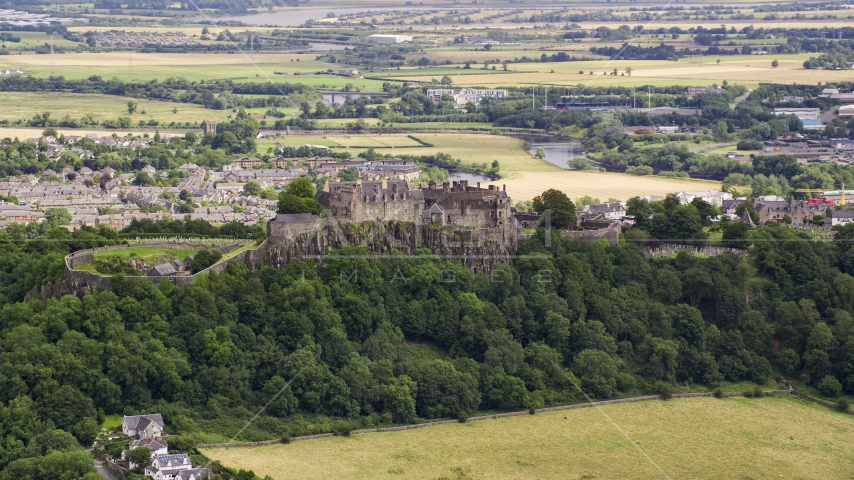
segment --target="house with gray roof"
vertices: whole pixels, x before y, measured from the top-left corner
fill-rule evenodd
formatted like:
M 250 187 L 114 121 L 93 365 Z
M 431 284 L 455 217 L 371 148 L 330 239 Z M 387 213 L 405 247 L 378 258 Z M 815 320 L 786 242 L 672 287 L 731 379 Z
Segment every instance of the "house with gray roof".
M 163 430 L 165 425 L 160 413 L 156 414 L 139 415 L 129 416 L 124 416 L 122 423 L 122 431 L 124 435 L 129 437 L 136 436 L 140 438 L 157 438 L 162 436 Z

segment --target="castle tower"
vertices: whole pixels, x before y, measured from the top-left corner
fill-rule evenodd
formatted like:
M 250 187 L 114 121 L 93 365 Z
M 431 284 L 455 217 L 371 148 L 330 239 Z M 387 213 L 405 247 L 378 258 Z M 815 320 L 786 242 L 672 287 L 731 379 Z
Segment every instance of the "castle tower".
M 216 134 L 216 126 L 217 126 L 216 122 L 210 122 L 204 119 L 203 124 L 203 134 L 212 133 L 212 134 Z

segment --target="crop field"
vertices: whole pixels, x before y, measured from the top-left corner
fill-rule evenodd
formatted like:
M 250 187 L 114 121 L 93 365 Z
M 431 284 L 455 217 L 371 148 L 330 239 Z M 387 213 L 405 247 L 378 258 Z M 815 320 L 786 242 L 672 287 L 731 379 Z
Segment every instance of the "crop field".
M 794 81 L 807 84 L 848 80 L 851 75 L 851 71 L 811 70 L 803 68 L 803 62 L 809 58 L 810 54 L 793 54 L 789 55 L 751 55 L 721 56 L 719 65 L 716 57 L 702 57 L 682 58 L 678 62 L 659 60 L 603 60 L 568 62 L 530 63 L 510 64 L 507 72 L 500 70 L 483 70 L 478 67 L 469 70 L 444 66 L 435 70 L 431 68 L 402 70 L 398 72 L 377 72 L 377 76 L 426 82 L 448 75 L 456 86 L 482 85 L 486 86 L 533 85 L 539 84 L 562 85 L 590 84 L 627 86 L 636 85 L 651 85 L 658 86 L 681 85 L 704 86 L 721 83 L 725 79 L 734 84 L 756 85 L 761 82 L 776 83 L 789 83 Z M 773 60 L 780 61 L 777 69 L 770 66 Z M 631 75 L 624 74 L 627 67 L 632 67 Z M 614 69 L 618 70 L 618 75 L 611 75 Z
M 587 195 L 605 201 L 609 198 L 616 198 L 623 201 L 635 196 L 652 195 L 663 196 L 669 193 L 684 191 L 697 191 L 722 188 L 720 182 L 650 176 L 637 176 L 619 173 L 584 172 L 580 171 L 561 170 L 557 171 L 527 171 L 521 172 L 509 179 L 501 179 L 492 183 L 500 186 L 506 184 L 507 191 L 514 202 L 532 199 L 547 189 L 552 188 L 563 191 L 573 200 Z
M 110 95 L 52 93 L 48 95 L 36 93 L 12 93 L 0 92 L 0 103 L 3 107 L 0 111 L 0 119 L 8 120 L 29 119 L 38 114 L 50 113 L 52 119 L 59 119 L 67 115 L 76 118 L 89 114 L 97 121 L 114 120 L 119 117 L 130 117 L 135 125 L 141 120 L 157 120 L 168 124 L 173 121 L 180 122 L 208 120 L 225 120 L 232 110 L 218 110 L 206 109 L 197 104 L 155 101 Z M 127 101 L 137 103 L 137 110 L 130 116 L 127 110 Z M 173 114 L 173 108 L 178 111 Z
M 466 423 L 457 423 L 396 432 L 359 434 L 349 437 L 336 437 L 259 447 L 203 450 L 204 454 L 231 467 L 250 469 L 260 476 L 269 475 L 275 479 L 374 478 L 458 478 L 497 479 L 558 478 L 562 479 L 675 478 L 740 479 L 745 478 L 792 478 L 807 479 L 848 478 L 854 466 L 854 443 L 850 442 L 854 424 L 854 417 L 791 398 L 732 399 L 695 398 L 619 404 Z
M 155 79 L 182 78 L 193 80 L 232 79 L 236 81 L 287 83 L 300 83 L 321 88 L 340 89 L 349 84 L 356 88 L 372 91 L 382 91 L 382 81 L 348 78 L 329 75 L 314 75 L 314 72 L 328 70 L 331 64 L 315 61 L 316 54 L 299 54 L 257 53 L 253 56 L 241 53 L 149 53 L 105 52 L 101 53 L 67 53 L 53 56 L 56 67 L 50 68 L 51 56 L 30 53 L 0 57 L 0 68 L 18 68 L 29 74 L 41 77 L 60 75 L 73 79 L 87 78 L 92 75 L 99 75 L 105 78 L 117 78 L 124 81 L 147 81 Z M 277 71 L 287 72 L 291 75 L 275 75 Z
M 142 135 L 146 134 L 153 135 L 156 129 L 144 129 L 133 127 L 128 129 L 114 130 L 99 128 L 85 128 L 77 129 L 59 127 L 55 128 L 60 135 L 71 135 L 84 136 L 90 134 L 101 136 L 110 136 L 114 134 L 123 137 L 129 134 L 136 135 Z M 30 128 L 0 128 L 0 140 L 5 138 L 25 140 L 29 138 L 33 138 L 40 137 L 44 129 L 42 128 L 28 127 Z M 184 135 L 185 132 L 190 130 L 174 130 L 176 132 L 169 135 Z M 163 132 L 169 130 L 161 128 L 159 131 Z M 199 133 L 202 130 L 194 130 Z
M 393 134 L 391 135 L 364 135 L 342 136 L 332 136 L 326 137 L 328 140 L 342 146 L 351 148 L 364 146 L 385 147 L 417 147 L 422 145 L 406 135 L 399 135 Z

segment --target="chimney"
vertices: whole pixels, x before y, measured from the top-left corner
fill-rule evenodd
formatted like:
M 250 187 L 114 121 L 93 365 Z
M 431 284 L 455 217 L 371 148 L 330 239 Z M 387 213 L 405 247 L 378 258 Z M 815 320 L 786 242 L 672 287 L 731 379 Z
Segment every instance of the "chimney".
M 435 190 L 436 188 L 436 182 L 432 180 L 431 180 L 428 185 L 429 190 Z
M 477 182 L 477 187 L 479 191 L 481 187 L 481 182 Z
M 443 181 L 443 191 L 447 193 L 450 189 L 450 185 L 449 182 L 445 181 L 444 183 Z
M 503 191 L 506 192 L 506 184 L 503 184 Z

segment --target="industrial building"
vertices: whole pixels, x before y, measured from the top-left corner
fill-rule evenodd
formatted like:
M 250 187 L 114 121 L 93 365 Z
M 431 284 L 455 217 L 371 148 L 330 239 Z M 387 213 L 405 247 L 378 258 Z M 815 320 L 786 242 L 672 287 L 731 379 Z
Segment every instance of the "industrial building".
M 377 34 L 369 36 L 369 40 L 376 43 L 397 43 L 412 42 L 414 37 L 402 35 L 390 35 Z
M 456 105 L 464 105 L 470 102 L 478 105 L 483 98 L 508 98 L 508 90 L 490 89 L 464 89 L 460 90 L 448 89 L 427 89 L 427 95 L 435 102 L 440 102 L 443 96 L 448 95 L 454 97 Z
M 820 110 L 819 108 L 775 108 L 773 113 L 777 116 L 782 115 L 793 115 L 797 116 L 800 120 L 819 120 Z

